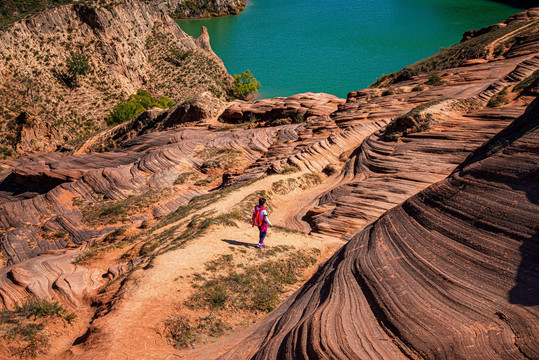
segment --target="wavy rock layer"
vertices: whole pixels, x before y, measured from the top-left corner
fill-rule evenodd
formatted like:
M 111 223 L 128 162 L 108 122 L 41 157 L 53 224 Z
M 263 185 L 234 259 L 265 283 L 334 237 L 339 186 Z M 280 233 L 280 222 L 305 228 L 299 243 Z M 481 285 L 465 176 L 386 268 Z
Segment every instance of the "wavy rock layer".
M 347 236 L 375 220 L 385 211 L 400 203 L 432 183 L 442 179 L 449 173 L 474 149 L 506 126 L 523 112 L 523 107 L 477 110 L 462 114 L 457 112 L 436 124 L 430 131 L 408 135 L 405 142 L 389 142 L 382 140 L 382 132 L 376 133 L 368 137 L 347 164 L 342 174 L 343 184 L 337 186 L 319 199 L 317 206 L 309 210 L 307 218 L 315 233 Z
M 223 122 L 238 123 L 249 121 L 274 121 L 279 120 L 298 121 L 302 121 L 312 116 L 322 116 L 329 115 L 337 110 L 338 106 L 344 104 L 345 100 L 329 94 L 319 93 L 304 93 L 286 97 L 280 97 L 268 99 L 264 99 L 251 102 L 240 100 L 233 101 L 219 117 Z
M 349 243 L 329 260 L 309 282 L 273 314 L 256 326 L 242 343 L 225 354 L 221 359 L 299 359 L 399 359 L 414 358 L 437 359 L 539 359 L 539 246 L 539 185 L 536 166 L 539 161 L 539 100 L 536 100 L 524 115 L 475 152 L 446 179 L 433 185 L 392 209 L 351 239 Z
M 72 307 L 81 305 L 82 300 L 91 295 L 103 285 L 104 280 L 100 271 L 95 269 L 88 269 L 72 264 L 72 260 L 78 252 L 63 252 L 45 254 L 31 260 L 23 262 L 8 268 L 0 270 L 0 297 L 4 306 L 11 308 L 20 303 L 30 294 L 40 299 L 58 299 Z

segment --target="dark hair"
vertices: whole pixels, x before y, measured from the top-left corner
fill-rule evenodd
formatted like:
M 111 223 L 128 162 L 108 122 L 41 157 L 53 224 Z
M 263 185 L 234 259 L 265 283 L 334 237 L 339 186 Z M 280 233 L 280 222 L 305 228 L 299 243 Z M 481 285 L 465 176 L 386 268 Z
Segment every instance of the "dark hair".
M 259 201 L 259 206 L 263 206 L 266 202 L 266 199 L 264 198 L 260 198 Z

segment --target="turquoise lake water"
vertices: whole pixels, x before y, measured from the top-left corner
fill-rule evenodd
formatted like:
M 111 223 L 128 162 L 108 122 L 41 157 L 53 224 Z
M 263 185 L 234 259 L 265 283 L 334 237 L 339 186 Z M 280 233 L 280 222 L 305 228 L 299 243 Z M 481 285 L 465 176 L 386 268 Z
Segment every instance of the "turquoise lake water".
M 261 97 L 288 96 L 303 92 L 323 92 L 345 97 L 348 92 L 367 87 L 381 75 L 393 72 L 439 51 L 440 47 L 447 47 L 459 42 L 465 31 L 484 27 L 504 20 L 509 16 L 522 10 L 493 1 L 483 0 L 331 0 L 251 0 L 243 13 L 236 16 L 199 20 L 178 20 L 180 27 L 190 35 L 199 37 L 201 26 L 207 26 L 213 50 L 224 62 L 230 74 L 239 73 L 249 68 L 262 85 L 260 92 Z

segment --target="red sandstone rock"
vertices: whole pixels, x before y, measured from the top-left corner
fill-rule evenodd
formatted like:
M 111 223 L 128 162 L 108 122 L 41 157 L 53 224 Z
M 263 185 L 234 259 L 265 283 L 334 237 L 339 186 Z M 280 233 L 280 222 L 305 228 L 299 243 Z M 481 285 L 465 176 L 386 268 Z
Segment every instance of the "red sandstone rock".
M 294 121 L 298 116 L 304 119 L 313 116 L 323 116 L 328 115 L 337 110 L 338 105 L 344 104 L 344 100 L 328 94 L 318 93 L 305 93 L 291 96 L 287 98 L 280 97 L 269 99 L 264 99 L 251 102 L 240 100 L 235 101 L 221 114 L 220 118 L 223 122 L 236 123 L 249 121 L 252 119 L 259 121 L 275 120 L 287 118 Z
M 327 359 L 504 359 L 539 358 L 539 310 L 538 264 L 537 260 L 539 221 L 537 170 L 539 158 L 539 100 L 535 100 L 524 115 L 468 157 L 448 178 L 429 187 L 389 211 L 358 234 L 329 260 L 308 283 L 268 317 L 238 337 L 195 352 L 190 356 L 214 358 L 221 348 L 227 352 L 218 359 Z M 242 341 L 229 351 L 230 345 Z

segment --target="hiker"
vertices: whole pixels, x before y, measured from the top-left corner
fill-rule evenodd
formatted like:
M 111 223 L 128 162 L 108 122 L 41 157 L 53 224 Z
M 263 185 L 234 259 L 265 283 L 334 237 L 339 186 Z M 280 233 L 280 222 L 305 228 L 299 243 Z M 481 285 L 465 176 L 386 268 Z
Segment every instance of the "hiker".
M 256 246 L 259 248 L 263 248 L 264 244 L 264 240 L 266 236 L 267 232 L 268 225 L 272 226 L 269 220 L 267 214 L 267 210 L 263 207 L 267 200 L 264 198 L 259 198 L 259 205 L 255 206 L 251 220 L 252 226 L 257 226 L 260 232 L 259 237 L 259 242 Z

